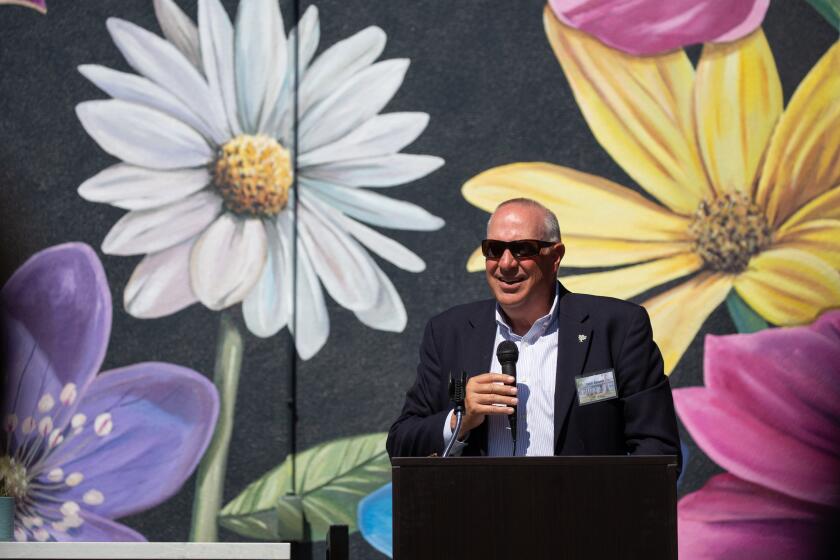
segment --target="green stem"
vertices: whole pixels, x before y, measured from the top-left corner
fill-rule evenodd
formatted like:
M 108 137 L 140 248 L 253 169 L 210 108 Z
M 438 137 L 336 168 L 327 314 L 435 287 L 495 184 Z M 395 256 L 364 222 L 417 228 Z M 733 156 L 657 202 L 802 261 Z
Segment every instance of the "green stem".
M 742 299 L 734 289 L 732 289 L 726 299 L 727 308 L 736 328 L 739 333 L 750 333 L 769 328 L 769 324 Z
M 228 453 L 233 425 L 236 400 L 243 353 L 243 340 L 233 318 L 226 312 L 221 312 L 214 374 L 214 382 L 220 394 L 220 412 L 213 438 L 199 466 L 192 515 L 190 541 L 207 542 L 214 542 L 218 540 L 217 516 L 222 506 L 222 501 Z

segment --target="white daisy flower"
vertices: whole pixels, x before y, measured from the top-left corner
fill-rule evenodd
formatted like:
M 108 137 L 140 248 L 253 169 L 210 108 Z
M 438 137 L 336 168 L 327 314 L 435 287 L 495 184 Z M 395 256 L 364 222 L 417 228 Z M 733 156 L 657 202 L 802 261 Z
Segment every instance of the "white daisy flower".
M 404 58 L 375 62 L 385 48 L 386 34 L 378 27 L 367 28 L 314 56 L 319 40 L 318 10 L 312 5 L 287 37 L 277 1 L 241 0 L 234 26 L 218 0 L 199 0 L 197 26 L 170 0 L 155 0 L 155 8 L 165 39 L 122 19 L 111 18 L 106 23 L 114 42 L 136 74 L 119 72 L 99 65 L 83 65 L 78 70 L 113 99 L 82 102 L 75 108 L 82 125 L 102 149 L 121 160 L 80 185 L 81 197 L 130 210 L 106 235 L 101 250 L 112 255 L 144 255 L 125 288 L 124 304 L 134 317 L 153 318 L 172 314 L 198 301 L 214 311 L 241 302 L 248 330 L 261 337 L 272 336 L 289 323 L 292 302 L 292 271 L 297 269 L 297 351 L 304 360 L 312 357 L 328 339 L 329 321 L 321 284 L 337 303 L 353 311 L 361 322 L 375 329 L 400 332 L 407 324 L 402 298 L 368 251 L 407 271 L 420 272 L 426 267 L 422 259 L 403 246 L 366 225 L 407 230 L 437 230 L 445 222 L 416 205 L 383 196 L 362 187 L 379 188 L 408 183 L 429 174 L 444 163 L 439 157 L 398 153 L 421 134 L 430 118 L 424 113 L 379 113 L 399 89 L 410 61 Z M 300 87 L 298 92 L 297 169 L 293 168 L 294 82 L 294 42 L 298 41 Z M 293 264 L 294 210 L 297 206 L 297 267 Z M 297 205 L 290 189 L 297 174 Z

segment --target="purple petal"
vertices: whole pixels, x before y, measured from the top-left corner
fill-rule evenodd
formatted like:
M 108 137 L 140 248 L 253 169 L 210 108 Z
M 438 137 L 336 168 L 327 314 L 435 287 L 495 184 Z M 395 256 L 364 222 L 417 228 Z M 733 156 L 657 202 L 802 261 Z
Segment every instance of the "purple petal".
M 51 456 L 43 471 L 48 472 L 59 465 L 66 474 L 78 472 L 85 478 L 78 486 L 56 493 L 53 497 L 60 501 L 75 501 L 88 510 L 110 518 L 133 514 L 163 502 L 177 491 L 195 468 L 212 436 L 219 408 L 218 395 L 212 383 L 195 371 L 170 364 L 149 362 L 103 373 L 94 380 L 79 406 L 79 412 L 86 416 L 87 421 L 81 433 L 67 439 Z M 100 494 L 101 500 L 90 500 L 91 493 Z
M 112 307 L 110 294 L 103 268 L 96 254 L 89 246 L 79 243 L 67 243 L 38 252 L 19 268 L 0 291 L 3 327 L 3 370 L 7 373 L 3 395 L 10 400 L 4 403 L 4 412 L 16 412 L 20 421 L 35 414 L 38 401 L 47 393 L 58 406 L 62 389 L 72 382 L 79 396 L 98 370 L 104 357 L 110 332 Z M 50 409 L 45 414 L 54 414 L 59 411 Z M 66 413 L 71 410 L 65 407 L 62 412 Z
M 747 559 L 782 558 L 799 559 L 819 557 L 830 531 L 832 518 L 830 510 L 803 503 L 748 483 L 728 474 L 724 474 L 712 478 L 702 489 L 681 499 L 678 505 L 679 557 L 693 560 L 730 558 Z
M 143 535 L 126 526 L 111 520 L 83 510 L 80 514 L 84 521 L 81 526 L 68 532 L 51 531 L 52 536 L 58 541 L 101 542 L 146 542 L 147 540 Z
M 688 45 L 712 41 L 731 41 L 747 35 L 761 24 L 769 4 L 769 0 L 743 0 L 726 2 L 718 0 L 634 0 L 549 0 L 550 7 L 561 22 L 593 35 L 607 45 L 635 55 L 651 55 L 679 48 Z

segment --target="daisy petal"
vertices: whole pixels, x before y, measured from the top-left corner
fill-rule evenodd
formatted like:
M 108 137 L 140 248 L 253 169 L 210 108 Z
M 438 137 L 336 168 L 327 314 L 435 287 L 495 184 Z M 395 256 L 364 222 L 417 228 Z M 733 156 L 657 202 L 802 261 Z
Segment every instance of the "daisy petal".
M 140 210 L 164 205 L 179 199 L 185 198 L 207 186 L 210 180 L 206 167 L 160 171 L 124 164 L 117 164 L 107 168 L 86 181 L 79 187 L 78 192 L 81 197 L 90 201 L 110 204 L 117 207 L 129 210 Z
M 818 257 L 802 250 L 790 248 L 774 248 L 758 255 L 751 260 L 747 270 L 736 279 L 735 288 L 748 305 L 766 320 L 777 325 L 793 325 L 811 322 L 825 310 L 840 307 L 840 274 L 827 263 Z
M 597 140 L 612 157 L 635 181 L 666 206 L 679 214 L 690 215 L 712 190 L 704 173 L 694 135 L 692 92 L 694 71 L 686 54 L 682 50 L 653 57 L 635 57 L 607 47 L 589 35 L 561 24 L 547 5 L 544 12 L 544 23 L 549 40 L 570 84 L 578 105 Z
M 386 43 L 386 34 L 381 28 L 371 26 L 342 41 L 337 42 L 322 53 L 312 64 L 305 74 L 301 83 L 299 97 L 300 103 L 299 114 L 304 115 L 311 109 L 339 87 L 360 70 L 369 66 L 381 55 Z
M 191 128 L 179 121 L 160 112 L 138 105 L 117 100 L 83 102 L 76 106 L 76 113 L 85 130 L 104 151 L 128 163 L 153 169 L 169 169 L 201 166 L 210 161 L 214 154 L 202 136 Z
M 189 306 L 198 301 L 191 287 L 189 275 L 190 253 L 197 237 L 193 237 L 171 248 L 147 255 L 135 269 L 125 288 L 124 295 L 124 306 L 127 312 L 136 318 L 147 319 L 158 318 L 173 314 Z
M 346 233 L 335 226 L 331 220 L 325 219 L 314 206 L 303 203 L 300 206 L 299 233 L 305 251 L 326 290 L 335 301 L 345 308 L 357 311 L 371 308 L 376 302 L 376 290 L 371 288 L 379 283 L 374 269 L 374 263 L 361 247 Z
M 323 101 L 302 115 L 299 125 L 300 151 L 305 153 L 342 137 L 381 111 L 394 95 L 402 83 L 409 64 L 408 59 L 393 59 L 377 63 L 355 74 Z
M 765 159 L 757 192 L 757 201 L 765 207 L 771 223 L 778 226 L 804 204 L 840 184 L 840 158 L 835 157 L 840 150 L 840 93 L 840 41 L 826 52 L 800 84 L 791 99 L 775 130 Z
M 222 144 L 230 135 L 221 102 L 213 96 L 211 91 L 201 75 L 191 63 L 170 43 L 150 32 L 129 22 L 115 18 L 108 18 L 107 26 L 114 42 L 130 66 L 177 97 L 205 121 L 213 133 L 213 139 L 218 144 Z
M 288 43 L 294 45 L 298 32 L 300 35 L 300 43 L 297 48 L 298 52 L 298 72 L 303 75 L 308 68 L 317 49 L 320 39 L 320 29 L 318 8 L 314 5 L 310 5 L 306 10 L 295 28 L 290 32 Z
M 219 0 L 207 0 L 199 3 L 198 10 L 202 62 L 209 86 L 217 98 L 221 100 L 224 107 L 228 123 L 233 135 L 241 134 L 242 130 L 238 120 L 236 95 L 233 51 L 234 33 L 230 20 Z
M 443 165 L 444 159 L 433 156 L 397 153 L 384 156 L 347 160 L 309 167 L 302 173 L 309 179 L 357 187 L 386 187 L 404 184 L 426 176 Z
M 816 256 L 836 270 L 840 270 L 840 219 L 823 219 L 810 221 L 786 230 L 784 235 L 777 235 L 775 247 L 797 249 Z
M 407 323 L 407 314 L 403 303 L 393 284 L 377 265 L 373 265 L 379 280 L 377 292 L 377 298 L 373 306 L 368 309 L 355 312 L 356 317 L 364 324 L 374 329 L 391 332 L 403 332 Z
M 485 262 L 486 262 L 481 249 L 481 246 L 479 246 L 471 253 L 468 259 L 467 266 L 467 270 L 470 272 L 477 272 L 485 270 Z
M 622 299 L 626 299 L 659 285 L 684 276 L 700 269 L 703 265 L 702 259 L 694 253 L 681 253 L 673 256 L 622 268 L 601 272 L 563 276 L 560 281 L 570 290 L 597 295 L 603 295 Z
M 259 280 L 243 301 L 242 309 L 245 322 L 250 332 L 262 338 L 272 336 L 278 332 L 287 324 L 291 310 L 292 275 L 294 270 L 291 251 L 291 239 L 283 239 L 277 227 L 266 227 L 268 247 L 266 264 Z
M 298 252 L 301 256 L 297 261 L 297 295 L 295 303 L 296 309 L 307 311 L 303 313 L 295 313 L 295 321 L 289 322 L 290 329 L 294 335 L 296 348 L 301 359 L 307 360 L 314 356 L 324 345 L 329 333 L 329 319 L 323 293 L 316 273 L 301 246 Z
M 600 267 L 633 264 L 654 259 L 659 259 L 691 251 L 691 243 L 687 241 L 682 242 L 646 241 L 634 241 L 563 234 L 562 239 L 567 248 L 562 263 L 564 267 Z M 483 256 L 481 268 L 483 270 Z
M 267 242 L 265 226 L 260 219 L 240 219 L 226 212 L 216 220 L 200 237 L 193 247 L 190 266 L 190 275 L 193 291 L 204 305 L 213 310 L 223 309 L 242 300 L 258 281 L 265 265 L 267 254 Z
M 535 162 L 511 164 L 490 169 L 469 180 L 462 188 L 462 194 L 468 202 L 491 213 L 503 201 L 518 197 L 528 197 L 540 201 L 556 214 L 564 234 L 646 241 L 682 241 L 687 239 L 688 219 L 677 215 L 650 201 L 633 191 L 603 178 L 553 164 Z
M 720 192 L 742 191 L 752 198 L 757 172 L 775 125 L 783 109 L 782 89 L 774 59 L 763 33 L 760 29 L 736 43 L 705 44 L 696 70 L 695 101 L 697 116 L 698 139 L 704 163 L 714 187 Z
M 154 8 L 157 19 L 165 38 L 177 48 L 197 70 L 202 71 L 201 56 L 199 42 L 199 32 L 192 20 L 181 10 L 173 0 L 154 0 Z
M 171 247 L 196 235 L 210 225 L 221 210 L 222 200 L 213 193 L 203 191 L 164 206 L 152 209 L 131 211 L 120 219 L 112 228 L 103 240 L 102 249 L 104 253 L 115 255 L 128 255 L 157 252 Z
M 816 197 L 812 200 L 803 206 L 797 211 L 777 229 L 777 236 L 784 236 L 786 231 L 797 226 L 812 220 L 827 219 L 840 220 L 840 184 Z
M 643 306 L 647 309 L 650 316 L 655 340 L 662 352 L 666 374 L 670 374 L 710 313 L 724 301 L 732 286 L 733 280 L 731 276 L 710 272 L 704 272 L 691 279 L 644 302 Z
M 419 273 L 426 269 L 425 263 L 419 256 L 394 240 L 340 213 L 334 211 L 333 219 L 339 222 L 343 228 L 373 253 L 402 269 L 411 272 Z
M 301 178 L 300 183 L 304 190 L 310 192 L 331 206 L 352 217 L 372 225 L 395 229 L 429 231 L 440 229 L 445 223 L 442 219 L 431 214 L 418 205 L 394 199 L 362 189 L 332 185 L 311 181 Z
M 78 67 L 79 72 L 95 85 L 113 98 L 154 109 L 166 114 L 187 125 L 204 136 L 208 140 L 212 140 L 213 131 L 183 103 L 164 89 L 145 78 L 133 74 L 116 71 L 99 65 L 82 65 Z
M 238 7 L 234 44 L 237 100 L 243 129 L 248 133 L 263 132 L 266 120 L 275 106 L 286 77 L 288 60 L 285 30 L 278 2 L 258 0 L 242 0 Z
M 394 154 L 415 140 L 427 126 L 430 116 L 425 113 L 413 113 L 407 112 L 376 115 L 341 139 L 306 153 L 299 155 L 298 166 L 303 169 L 310 166 L 360 158 L 366 158 Z

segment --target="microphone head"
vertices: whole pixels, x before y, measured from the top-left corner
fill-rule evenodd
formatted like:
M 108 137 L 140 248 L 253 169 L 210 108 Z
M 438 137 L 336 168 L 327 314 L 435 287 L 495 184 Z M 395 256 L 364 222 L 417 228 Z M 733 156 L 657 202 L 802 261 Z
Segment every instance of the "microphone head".
M 517 363 L 519 353 L 516 344 L 510 341 L 503 341 L 497 346 L 496 354 L 500 364 L 509 363 Z

